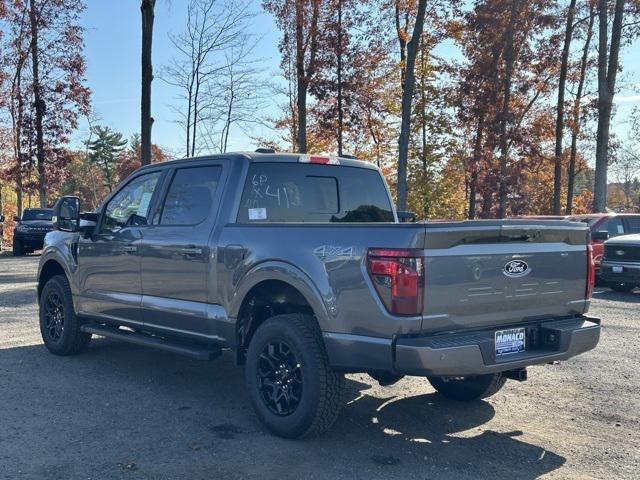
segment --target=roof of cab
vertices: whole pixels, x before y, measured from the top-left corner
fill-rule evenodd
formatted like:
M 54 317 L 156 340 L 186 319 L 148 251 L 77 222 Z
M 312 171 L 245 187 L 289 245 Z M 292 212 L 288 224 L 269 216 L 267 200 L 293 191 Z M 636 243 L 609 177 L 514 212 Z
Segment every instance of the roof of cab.
M 267 162 L 290 163 L 298 163 L 300 157 L 305 154 L 297 153 L 270 153 L 248 152 L 227 152 L 229 153 L 206 155 L 202 156 L 185 158 L 147 165 L 141 168 L 151 168 L 155 166 L 162 166 L 184 163 L 197 160 L 232 159 L 243 160 L 251 162 Z M 342 157 L 338 157 L 339 165 L 326 165 L 329 166 L 345 166 L 367 168 L 376 170 L 379 167 L 372 163 L 360 160 Z M 317 154 L 320 156 L 328 156 L 323 154 Z

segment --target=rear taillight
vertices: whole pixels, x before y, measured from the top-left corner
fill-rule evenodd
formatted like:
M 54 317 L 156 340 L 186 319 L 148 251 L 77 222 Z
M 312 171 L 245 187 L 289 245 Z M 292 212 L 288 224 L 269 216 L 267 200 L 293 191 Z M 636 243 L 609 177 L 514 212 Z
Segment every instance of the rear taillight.
M 591 245 L 587 245 L 587 273 L 585 293 L 585 299 L 587 300 L 591 298 L 593 292 L 595 281 L 595 265 L 593 253 L 593 248 Z
M 384 249 L 374 248 L 368 250 L 367 261 L 368 272 L 378 295 L 388 311 L 395 315 L 422 315 L 425 282 L 424 261 L 421 250 L 413 249 Z

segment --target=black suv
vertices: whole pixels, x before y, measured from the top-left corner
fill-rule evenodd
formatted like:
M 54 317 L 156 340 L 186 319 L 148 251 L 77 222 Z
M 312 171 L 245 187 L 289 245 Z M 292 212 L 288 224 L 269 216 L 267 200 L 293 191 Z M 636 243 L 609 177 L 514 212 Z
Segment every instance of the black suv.
M 53 230 L 52 215 L 54 214 L 52 209 L 30 208 L 24 210 L 22 218 L 16 217 L 15 220 L 17 223 L 14 233 L 13 242 L 13 256 L 20 256 L 43 248 L 44 239 L 47 233 Z

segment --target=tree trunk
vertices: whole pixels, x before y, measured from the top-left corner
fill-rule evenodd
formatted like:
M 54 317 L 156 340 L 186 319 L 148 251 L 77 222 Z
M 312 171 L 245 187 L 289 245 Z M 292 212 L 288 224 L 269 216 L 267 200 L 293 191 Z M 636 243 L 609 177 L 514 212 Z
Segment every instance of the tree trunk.
M 400 8 L 399 3 L 397 0 L 395 3 L 395 23 L 397 35 L 399 43 L 400 51 L 400 76 L 401 88 L 404 92 L 405 84 L 406 56 L 407 42 L 405 36 L 405 31 L 407 27 L 407 15 L 405 15 L 405 23 L 404 28 L 401 24 L 400 15 Z
M 295 11 L 296 23 L 295 27 L 296 35 L 296 65 L 297 87 L 297 97 L 298 135 L 297 140 L 298 148 L 300 153 L 306 153 L 307 149 L 306 138 L 306 105 L 308 84 L 308 80 L 305 74 L 304 20 L 304 6 L 302 0 L 295 0 Z
M 186 156 L 188 157 L 190 152 L 191 118 L 192 103 L 193 83 L 192 79 L 187 92 L 188 107 L 187 109 L 186 132 Z
M 423 30 L 426 5 L 426 0 L 419 0 L 417 14 L 411 39 L 407 45 L 407 53 L 405 73 L 404 77 L 405 81 L 402 97 L 401 127 L 398 141 L 399 153 L 397 175 L 397 209 L 401 211 L 406 210 L 407 192 L 407 168 L 409 141 L 411 118 L 412 103 L 415 81 L 415 62 Z
M 423 173 L 426 173 L 427 169 L 427 143 L 426 98 L 426 87 L 427 83 L 426 72 L 425 47 L 423 44 L 420 49 L 421 77 L 421 89 L 420 93 L 421 97 L 421 104 L 420 108 L 421 118 L 421 139 L 422 143 L 421 147 L 421 156 Z
M 596 165 L 593 212 L 602 212 L 606 211 L 609 136 L 612 106 L 619 60 L 619 54 L 623 21 L 623 16 L 625 0 L 616 0 L 614 18 L 612 28 L 610 50 L 607 54 L 608 40 L 608 23 L 607 0 L 598 0 L 599 30 L 598 71 L 598 123 L 596 141 Z
M 564 103 L 568 63 L 573 30 L 573 23 L 575 14 L 576 0 L 571 0 L 567 13 L 567 17 L 563 49 L 561 59 L 560 73 L 558 89 L 556 126 L 555 131 L 554 181 L 553 208 L 553 212 L 556 216 L 561 214 L 562 169 L 563 138 L 564 130 Z
M 21 217 L 23 206 L 23 190 L 22 167 L 23 158 L 22 151 L 22 129 L 24 117 L 24 101 L 22 93 L 22 71 L 27 56 L 22 56 L 17 63 L 12 88 L 11 110 L 12 126 L 13 130 L 14 154 L 16 164 L 15 179 L 17 207 L 17 216 Z
M 565 214 L 572 215 L 573 200 L 576 170 L 577 144 L 577 139 L 580 131 L 581 111 L 581 103 L 587 68 L 589 54 L 589 50 L 593 32 L 593 26 L 595 21 L 594 8 L 592 3 L 590 10 L 590 17 L 580 65 L 580 72 L 577 90 L 573 108 L 573 123 L 571 135 L 571 141 L 570 156 L 567 175 L 567 200 Z
M 500 148 L 501 152 L 500 167 L 498 217 L 503 219 L 506 215 L 507 204 L 507 189 L 508 161 L 509 145 L 507 135 L 507 130 L 508 118 L 510 114 L 510 99 L 513 68 L 515 59 L 514 48 L 514 28 L 517 16 L 520 0 L 512 0 L 510 16 L 505 35 L 505 70 L 503 88 L 504 88 L 500 127 Z
M 46 173 L 44 143 L 43 118 L 45 111 L 45 105 L 42 96 L 42 87 L 40 83 L 39 56 L 38 46 L 39 38 L 39 14 L 37 11 L 36 0 L 31 0 L 29 13 L 31 36 L 32 76 L 33 84 L 33 92 L 35 107 L 36 150 L 39 191 L 39 203 L 41 208 L 47 208 Z
M 471 220 L 475 218 L 476 214 L 476 191 L 478 175 L 478 166 L 480 159 L 484 129 L 484 115 L 480 115 L 478 119 L 478 123 L 475 137 L 473 155 L 471 169 L 471 176 L 469 188 L 469 201 L 468 218 Z
M 147 165 L 151 163 L 151 132 L 153 121 L 151 114 L 151 86 L 153 78 L 152 61 L 152 46 L 155 0 L 142 0 L 141 4 L 142 30 L 142 53 L 141 58 L 142 70 L 141 93 L 141 165 Z
M 342 157 L 343 151 L 343 126 L 344 116 L 343 112 L 342 77 L 342 65 L 343 55 L 342 46 L 343 36 L 342 13 L 342 0 L 338 0 L 338 21 L 337 25 L 338 29 L 337 36 L 337 92 L 338 114 L 338 133 L 337 137 L 338 151 L 338 155 Z
M 199 106 L 199 92 L 201 84 L 200 73 L 199 66 L 195 74 L 196 79 L 195 82 L 195 91 L 193 97 L 193 102 L 192 113 L 193 117 L 192 130 L 192 134 L 191 143 L 192 141 L 190 156 L 195 156 L 196 139 L 197 131 L 198 116 Z

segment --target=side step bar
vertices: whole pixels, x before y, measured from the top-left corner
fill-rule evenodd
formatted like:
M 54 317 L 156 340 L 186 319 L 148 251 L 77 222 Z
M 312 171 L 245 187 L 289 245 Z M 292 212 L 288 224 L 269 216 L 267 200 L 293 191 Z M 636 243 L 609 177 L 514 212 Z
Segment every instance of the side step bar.
M 81 326 L 81 331 L 109 338 L 111 338 L 135 344 L 154 348 L 190 357 L 199 360 L 212 360 L 216 358 L 221 354 L 221 350 L 213 346 L 184 342 L 177 340 L 161 338 L 150 335 L 98 324 L 86 324 Z

